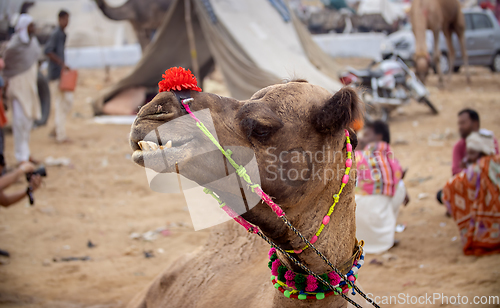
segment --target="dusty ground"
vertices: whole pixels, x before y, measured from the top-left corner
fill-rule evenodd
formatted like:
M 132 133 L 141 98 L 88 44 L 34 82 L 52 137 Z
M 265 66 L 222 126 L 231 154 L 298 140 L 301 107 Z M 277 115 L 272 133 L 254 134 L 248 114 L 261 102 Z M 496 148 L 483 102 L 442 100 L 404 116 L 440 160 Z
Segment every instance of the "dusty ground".
M 0 209 L 0 248 L 10 251 L 12 257 L 0 259 L 0 307 L 123 307 L 137 291 L 143 288 L 159 273 L 182 255 L 200 246 L 207 239 L 207 231 L 193 232 L 185 203 L 179 195 L 167 195 L 152 192 L 148 187 L 144 170 L 130 162 L 128 139 L 129 126 L 98 125 L 92 122 L 89 101 L 103 87 L 104 73 L 99 70 L 82 70 L 73 115 L 67 130 L 75 143 L 67 145 L 57 145 L 48 137 L 49 128 L 45 127 L 35 130 L 32 135 L 32 151 L 35 157 L 43 160 L 49 156 L 71 158 L 71 166 L 48 167 L 48 176 L 43 187 L 36 194 L 36 207 L 26 207 L 26 201 L 7 209 Z M 442 293 L 447 296 L 469 296 L 469 301 L 473 301 L 473 296 L 500 295 L 500 256 L 470 257 L 463 256 L 455 223 L 444 215 L 445 210 L 434 201 L 434 194 L 450 176 L 452 147 L 458 136 L 456 132 L 456 112 L 465 107 L 472 107 L 480 112 L 483 127 L 491 129 L 500 137 L 500 75 L 494 75 L 484 68 L 473 68 L 473 85 L 468 86 L 463 75 L 455 75 L 447 90 L 439 91 L 436 87 L 436 78 L 432 75 L 429 82 L 432 100 L 440 110 L 440 116 L 431 116 L 426 106 L 414 103 L 393 114 L 391 125 L 396 155 L 404 166 L 410 168 L 406 178 L 412 203 L 402 209 L 398 222 L 406 225 L 406 230 L 395 235 L 402 243 L 383 256 L 368 256 L 366 264 L 360 272 L 360 281 L 367 292 L 377 296 L 418 296 Z M 166 226 L 169 230 L 152 242 L 130 239 L 130 233 L 141 233 Z M 15 164 L 12 153 L 12 136 L 8 135 L 6 145 L 6 158 L 9 165 Z M 55 262 L 59 257 L 79 257 L 90 256 L 90 261 Z M 125 73 L 127 69 L 113 70 L 114 81 Z M 25 188 L 25 182 L 20 180 L 12 190 Z M 155 257 L 145 258 L 144 251 L 150 251 Z M 93 248 L 86 247 L 89 240 L 97 246 Z M 480 305 L 486 307 L 500 307 L 500 305 Z M 430 307 L 428 303 L 414 307 Z M 396 307 L 400 305 L 383 305 L 383 307 Z M 463 308 L 475 305 L 458 305 Z

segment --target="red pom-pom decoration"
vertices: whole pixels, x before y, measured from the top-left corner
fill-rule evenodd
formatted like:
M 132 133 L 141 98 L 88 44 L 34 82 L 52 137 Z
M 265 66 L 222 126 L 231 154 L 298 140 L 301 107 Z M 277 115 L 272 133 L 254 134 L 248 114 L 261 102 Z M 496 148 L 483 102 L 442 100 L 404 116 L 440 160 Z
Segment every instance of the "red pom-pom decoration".
M 189 69 L 187 70 L 181 67 L 173 67 L 165 71 L 165 73 L 161 75 L 164 79 L 158 83 L 159 88 L 159 92 L 172 91 L 191 90 L 201 92 L 202 90 L 197 85 L 197 80 L 195 76 L 191 72 Z

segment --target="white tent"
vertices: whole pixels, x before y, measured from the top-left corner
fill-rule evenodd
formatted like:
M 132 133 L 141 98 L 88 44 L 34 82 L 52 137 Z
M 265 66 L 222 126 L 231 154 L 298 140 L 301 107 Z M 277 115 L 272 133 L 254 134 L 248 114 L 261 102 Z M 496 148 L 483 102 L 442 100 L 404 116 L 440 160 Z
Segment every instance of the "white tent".
M 144 87 L 157 90 L 157 84 L 165 70 L 173 66 L 182 66 L 193 69 L 192 52 L 188 38 L 187 22 L 185 18 L 185 1 L 191 1 L 192 11 L 191 19 L 196 47 L 196 61 L 200 69 L 198 79 L 202 80 L 210 70 L 214 62 L 221 70 L 232 96 L 238 99 L 247 99 L 260 88 L 291 78 L 299 78 L 306 79 L 311 83 L 319 85 L 333 92 L 338 90 L 341 86 L 337 80 L 338 72 L 336 63 L 317 46 L 307 30 L 281 0 L 174 0 L 161 27 L 150 46 L 145 50 L 142 58 L 132 73 L 104 93 L 101 99 L 94 104 L 96 114 L 102 113 L 102 105 L 124 90 L 136 87 Z

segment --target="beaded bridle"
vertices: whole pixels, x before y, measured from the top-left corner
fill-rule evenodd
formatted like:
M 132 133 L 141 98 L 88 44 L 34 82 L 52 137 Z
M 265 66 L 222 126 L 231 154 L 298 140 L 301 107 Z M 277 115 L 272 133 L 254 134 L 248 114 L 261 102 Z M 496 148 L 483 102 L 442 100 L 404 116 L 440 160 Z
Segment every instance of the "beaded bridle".
M 354 306 L 360 308 L 362 307 L 347 296 L 345 291 L 351 289 L 354 296 L 356 291 L 369 303 L 375 307 L 380 308 L 373 300 L 369 298 L 355 285 L 353 277 L 363 262 L 364 255 L 362 251 L 363 242 L 356 242 L 357 246 L 353 256 L 350 260 L 354 258 L 353 263 L 357 268 L 343 274 L 314 245 L 324 228 L 328 223 L 343 190 L 349 180 L 349 172 L 352 165 L 352 146 L 350 142 L 349 131 L 345 128 L 347 158 L 346 163 L 346 171 L 342 179 L 342 183 L 338 193 L 333 196 L 334 201 L 327 214 L 323 218 L 321 226 L 311 240 L 304 237 L 291 223 L 280 206 L 273 202 L 270 196 L 263 191 L 259 184 L 253 183 L 245 168 L 234 161 L 231 156 L 231 150 L 225 150 L 213 135 L 191 110 L 189 105 L 194 99 L 185 95 L 190 96 L 188 91 L 184 92 L 182 96 L 177 95 L 174 91 L 187 90 L 202 91 L 196 85 L 196 79 L 189 70 L 173 68 L 169 70 L 163 75 L 165 79 L 159 83 L 160 91 L 173 91 L 180 103 L 181 109 L 186 111 L 195 121 L 196 125 L 219 150 L 235 170 L 236 174 L 246 182 L 251 191 L 259 196 L 285 224 L 288 228 L 294 232 L 306 245 L 303 249 L 290 251 L 281 248 L 264 234 L 260 230 L 257 226 L 251 224 L 223 202 L 212 190 L 204 187 L 204 192 L 212 196 L 218 202 L 221 209 L 225 212 L 235 221 L 242 226 L 250 233 L 256 234 L 268 243 L 274 251 L 278 251 L 308 274 L 331 291 L 321 296 L 316 295 L 316 299 L 322 299 L 329 295 L 339 295 Z M 333 271 L 337 275 L 339 282 L 338 286 L 323 275 L 316 274 L 290 253 L 300 254 L 306 248 L 311 248 Z M 276 288 L 285 294 L 285 296 L 294 298 L 290 291 L 284 289 L 283 285 L 279 283 L 279 265 L 278 267 L 277 278 L 274 274 L 271 278 Z M 298 295 L 298 299 L 304 300 L 312 297 Z M 177 79 L 177 84 L 173 81 L 168 79 L 169 71 L 173 79 Z M 342 281 L 347 288 L 338 287 Z M 270 253 L 270 259 L 274 256 Z
M 300 239 L 306 243 L 305 247 L 299 251 L 293 250 L 292 252 L 298 254 L 310 247 L 345 283 L 348 288 L 353 290 L 353 295 L 357 292 L 370 303 L 377 308 L 380 308 L 373 300 L 368 298 L 349 278 L 348 274 L 343 274 L 313 245 L 317 240 L 324 228 L 329 223 L 330 218 L 344 188 L 349 180 L 349 172 L 352 165 L 352 146 L 350 142 L 349 131 L 345 129 L 347 157 L 346 164 L 346 169 L 339 192 L 333 196 L 334 201 L 327 214 L 323 219 L 319 229 L 310 241 L 304 237 L 289 221 L 281 207 L 272 201 L 271 197 L 262 190 L 259 184 L 253 183 L 243 166 L 239 165 L 231 158 L 232 152 L 224 149 L 202 122 L 191 111 L 188 103 L 194 100 L 193 98 L 187 98 L 180 101 L 183 108 L 195 121 L 197 126 L 212 142 L 221 152 L 235 170 L 237 175 L 245 181 L 253 193 L 256 193 L 273 211 Z M 207 188 L 204 188 L 204 192 L 214 197 L 224 211 L 235 221 L 242 226 L 249 232 L 257 235 L 263 239 L 275 249 L 284 255 L 295 264 L 324 285 L 328 287 L 334 294 L 339 295 L 356 307 L 362 307 L 345 295 L 345 288 L 341 290 L 336 286 L 319 275 L 313 272 L 301 262 L 291 255 L 289 250 L 285 250 L 281 248 L 259 230 L 257 226 L 251 224 L 224 203 L 214 192 Z M 358 258 L 362 257 L 362 243 L 357 243 L 357 249 L 354 255 L 359 254 Z M 278 289 L 282 288 L 282 285 L 274 285 Z

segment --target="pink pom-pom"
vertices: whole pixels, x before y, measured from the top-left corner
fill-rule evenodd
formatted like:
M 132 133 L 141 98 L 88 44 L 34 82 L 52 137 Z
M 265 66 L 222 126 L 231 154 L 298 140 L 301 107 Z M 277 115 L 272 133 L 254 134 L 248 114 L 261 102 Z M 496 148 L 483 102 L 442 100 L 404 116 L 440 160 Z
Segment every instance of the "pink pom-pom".
M 355 277 L 352 275 L 348 277 L 348 280 L 354 282 L 355 281 Z
M 295 275 L 297 275 L 292 271 L 288 270 L 285 274 L 284 276 L 287 281 L 289 280 L 293 280 L 295 279 Z
M 308 275 L 306 284 L 307 282 L 306 288 L 305 290 L 309 292 L 313 292 L 314 291 L 318 288 L 317 281 L 315 277 L 311 275 Z
M 275 253 L 276 253 L 276 249 L 273 247 L 272 247 L 269 252 L 269 254 L 268 252 L 269 258 Z
M 346 162 L 346 167 L 349 168 L 352 166 L 352 159 L 347 159 Z
M 287 286 L 291 288 L 295 288 L 295 281 L 293 280 L 287 280 L 286 282 Z
M 352 151 L 352 145 L 349 143 L 347 143 L 346 146 L 347 151 L 350 152 Z
M 341 279 L 339 275 L 334 272 L 330 272 L 328 275 L 328 277 L 330 280 L 331 284 L 335 286 L 336 285 L 340 283 Z
M 349 132 L 346 128 L 345 130 L 345 136 L 348 137 L 350 136 Z
M 273 276 L 278 276 L 278 268 L 281 264 L 281 263 L 279 259 L 275 259 L 277 260 L 273 261 L 271 271 Z
M 327 215 L 323 218 L 322 222 L 325 226 L 326 225 L 329 223 L 330 219 L 331 218 Z
M 294 250 L 295 255 L 296 254 L 298 254 L 302 253 L 303 250 L 301 249 L 299 250 Z
M 342 179 L 342 183 L 347 184 L 349 180 L 349 175 L 344 175 Z
M 358 264 L 358 260 L 355 260 L 353 263 L 354 267 L 355 266 Z
M 348 293 L 349 292 L 349 288 L 347 286 L 343 286 L 346 288 L 343 288 L 342 292 L 343 290 L 343 293 Z
M 314 235 L 311 239 L 310 241 L 311 243 L 315 243 L 317 241 L 318 237 L 319 236 Z

